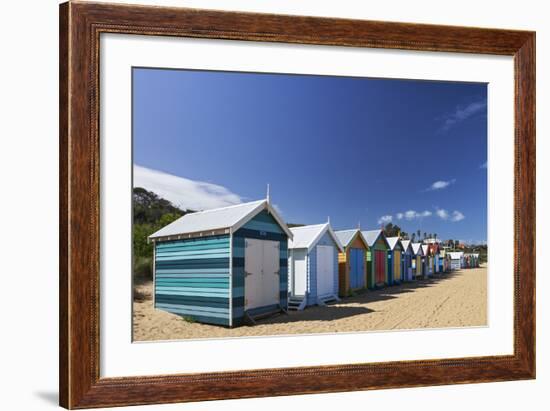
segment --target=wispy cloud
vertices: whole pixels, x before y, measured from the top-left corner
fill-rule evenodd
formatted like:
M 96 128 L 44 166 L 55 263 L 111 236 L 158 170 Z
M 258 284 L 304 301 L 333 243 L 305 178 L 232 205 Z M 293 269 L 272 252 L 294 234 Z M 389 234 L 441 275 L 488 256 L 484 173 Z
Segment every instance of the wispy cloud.
M 457 106 L 453 112 L 448 114 L 443 117 L 443 123 L 440 130 L 444 132 L 448 131 L 454 126 L 459 123 L 464 121 L 471 117 L 484 111 L 487 106 L 487 102 L 484 100 L 477 100 L 469 103 L 469 104 Z
M 134 165 L 134 187 L 141 187 L 151 191 L 171 202 L 176 206 L 183 209 L 198 210 L 203 210 L 217 208 L 237 204 L 242 202 L 242 198 L 225 187 L 207 182 L 197 181 L 181 177 L 156 170 L 137 165 Z
M 393 218 L 392 215 L 384 215 L 378 219 L 378 224 L 387 224 L 391 222 L 392 222 Z
M 437 209 L 436 211 L 436 215 L 443 220 L 447 220 L 449 217 L 449 213 L 444 209 Z
M 448 220 L 453 222 L 457 222 L 462 220 L 465 219 L 465 215 L 461 212 L 457 210 L 455 210 L 451 213 L 444 209 L 437 208 L 436 211 L 436 215 L 443 220 Z
M 455 212 L 454 210 L 451 217 L 451 221 L 456 222 L 460 221 L 465 219 L 465 217 L 463 213 L 459 211 L 455 210 Z
M 434 191 L 444 189 L 453 184 L 456 182 L 456 179 L 452 179 L 450 180 L 440 180 L 436 181 L 433 183 L 426 189 L 423 191 Z
M 400 220 L 404 219 L 410 221 L 417 219 L 419 219 L 429 217 L 432 215 L 432 212 L 428 210 L 423 210 L 425 211 L 418 212 L 414 210 L 406 210 L 408 211 L 396 213 L 396 217 L 399 221 Z
M 418 220 L 430 217 L 434 215 L 442 220 L 454 222 L 457 222 L 465 219 L 465 215 L 461 212 L 457 210 L 450 212 L 445 209 L 440 208 L 436 206 L 435 213 L 428 210 L 420 211 L 412 210 L 408 210 L 403 212 L 399 212 L 395 214 L 395 220 L 404 220 L 409 221 Z M 392 221 L 393 217 L 392 215 L 384 215 L 378 220 L 378 224 L 390 222 Z

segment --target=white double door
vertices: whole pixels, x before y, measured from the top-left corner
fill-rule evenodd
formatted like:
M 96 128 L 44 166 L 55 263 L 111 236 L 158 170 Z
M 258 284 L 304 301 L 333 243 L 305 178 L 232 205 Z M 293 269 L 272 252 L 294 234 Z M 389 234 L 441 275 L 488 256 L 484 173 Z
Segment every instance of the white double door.
M 279 242 L 275 241 L 252 239 L 245 239 L 245 310 L 272 305 L 279 304 L 280 300 L 279 257 L 280 259 L 279 246 Z

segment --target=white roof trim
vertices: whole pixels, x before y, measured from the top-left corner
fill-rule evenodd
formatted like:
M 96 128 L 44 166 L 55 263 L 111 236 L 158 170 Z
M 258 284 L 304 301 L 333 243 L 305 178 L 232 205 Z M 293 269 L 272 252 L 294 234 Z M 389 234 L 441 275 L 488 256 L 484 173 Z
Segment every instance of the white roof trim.
M 451 259 L 459 259 L 463 257 L 464 253 L 462 252 L 449 252 L 448 255 L 449 255 Z
M 382 229 L 377 229 L 375 230 L 365 230 L 361 231 L 361 233 L 367 244 L 369 248 L 375 246 L 376 242 L 378 241 L 380 237 L 382 237 L 388 249 L 391 249 L 390 245 L 387 240 L 387 238 Z M 371 240 L 370 242 L 368 241 Z
M 242 218 L 230 228 L 230 233 L 232 234 L 242 227 L 255 216 L 265 209 L 268 211 L 281 227 L 291 240 L 294 236 L 286 224 L 276 211 L 274 207 L 272 207 L 271 203 L 265 200 L 261 203 L 254 209 Z
M 424 254 L 421 243 L 411 243 L 411 247 L 414 255 L 416 256 L 420 255 L 421 256 L 425 255 Z M 417 249 L 415 252 L 415 248 Z
M 409 248 L 411 249 L 411 252 L 413 252 L 410 240 L 399 240 L 399 241 L 401 244 L 403 251 L 404 252 L 406 253 Z M 407 243 L 405 247 L 405 242 Z
M 401 240 L 397 236 L 395 237 L 386 237 L 386 241 L 391 251 L 394 251 L 397 246 L 399 246 L 403 252 L 404 249 L 402 245 Z
M 175 221 L 162 228 L 149 236 L 149 239 L 158 240 L 166 240 L 182 238 L 192 238 L 211 235 L 218 231 L 224 231 L 228 234 L 232 234 L 244 225 L 262 211 L 265 210 L 272 216 L 287 236 L 292 239 L 293 235 L 284 221 L 266 199 L 258 201 L 246 203 L 184 215 Z M 210 224 L 202 222 L 204 219 L 208 220 L 209 216 L 211 220 Z M 219 221 L 212 223 L 212 219 L 216 220 L 217 216 Z M 192 218 L 191 222 L 186 218 Z M 233 211 L 234 217 L 230 216 Z
M 319 227 L 320 229 L 312 239 L 307 244 L 307 246 L 300 246 L 294 247 L 289 244 L 289 249 L 307 249 L 308 254 L 314 248 L 323 236 L 328 232 L 330 237 L 332 238 L 340 252 L 344 251 L 343 247 L 333 230 L 329 223 L 323 223 L 325 224 L 313 225 L 309 225 L 291 228 L 290 231 L 299 231 L 305 229 L 311 229 L 314 227 Z
M 328 231 L 330 235 L 333 239 L 337 245 L 337 249 L 338 248 L 340 252 L 344 252 L 344 248 L 343 246 L 338 239 L 334 231 L 330 225 L 331 224 L 327 223 L 328 229 Z
M 347 233 L 354 232 L 354 233 L 348 240 L 346 244 L 341 244 L 343 248 L 344 248 L 350 245 L 357 236 L 358 234 L 361 239 L 367 250 L 368 249 L 370 248 L 366 240 L 366 239 L 362 233 L 359 229 L 350 229 L 348 230 L 338 230 L 338 232 L 343 233 Z
M 323 229 L 314 240 L 310 246 L 308 247 L 308 251 L 310 251 L 318 242 L 327 231 L 331 237 L 336 244 L 340 252 L 341 252 L 345 251 L 342 245 L 338 239 L 329 223 L 326 223 L 324 228 Z

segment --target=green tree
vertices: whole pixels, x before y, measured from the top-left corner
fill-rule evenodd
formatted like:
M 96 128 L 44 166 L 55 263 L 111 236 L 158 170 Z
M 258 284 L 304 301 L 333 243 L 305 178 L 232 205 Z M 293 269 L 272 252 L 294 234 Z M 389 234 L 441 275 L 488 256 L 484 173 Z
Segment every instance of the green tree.
M 397 225 L 395 225 L 390 222 L 391 223 L 386 224 L 383 230 L 385 235 L 388 237 L 392 237 L 401 236 L 405 235 L 407 233 L 402 232 L 400 227 Z
M 155 232 L 191 211 L 184 211 L 174 206 L 168 201 L 159 197 L 154 193 L 141 188 L 135 188 L 133 192 L 133 227 L 132 231 L 133 253 L 133 267 L 134 277 L 137 281 L 152 279 L 153 243 L 148 241 L 148 237 Z

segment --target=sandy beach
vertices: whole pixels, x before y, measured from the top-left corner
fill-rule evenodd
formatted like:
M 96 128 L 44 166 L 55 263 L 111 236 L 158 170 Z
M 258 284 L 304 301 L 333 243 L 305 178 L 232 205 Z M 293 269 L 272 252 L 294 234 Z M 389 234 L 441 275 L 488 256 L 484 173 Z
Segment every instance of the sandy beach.
M 487 324 L 487 267 L 461 270 L 446 274 L 437 275 L 430 279 L 411 282 L 374 291 L 365 291 L 356 295 L 325 307 L 310 307 L 305 310 L 262 320 L 253 326 L 243 326 L 232 329 L 186 321 L 177 315 L 154 309 L 152 303 L 152 282 L 136 286 L 135 290 L 133 328 L 135 341 L 161 340 L 197 338 L 221 338 L 245 336 L 256 336 L 364 331 L 406 329 L 482 326 Z

